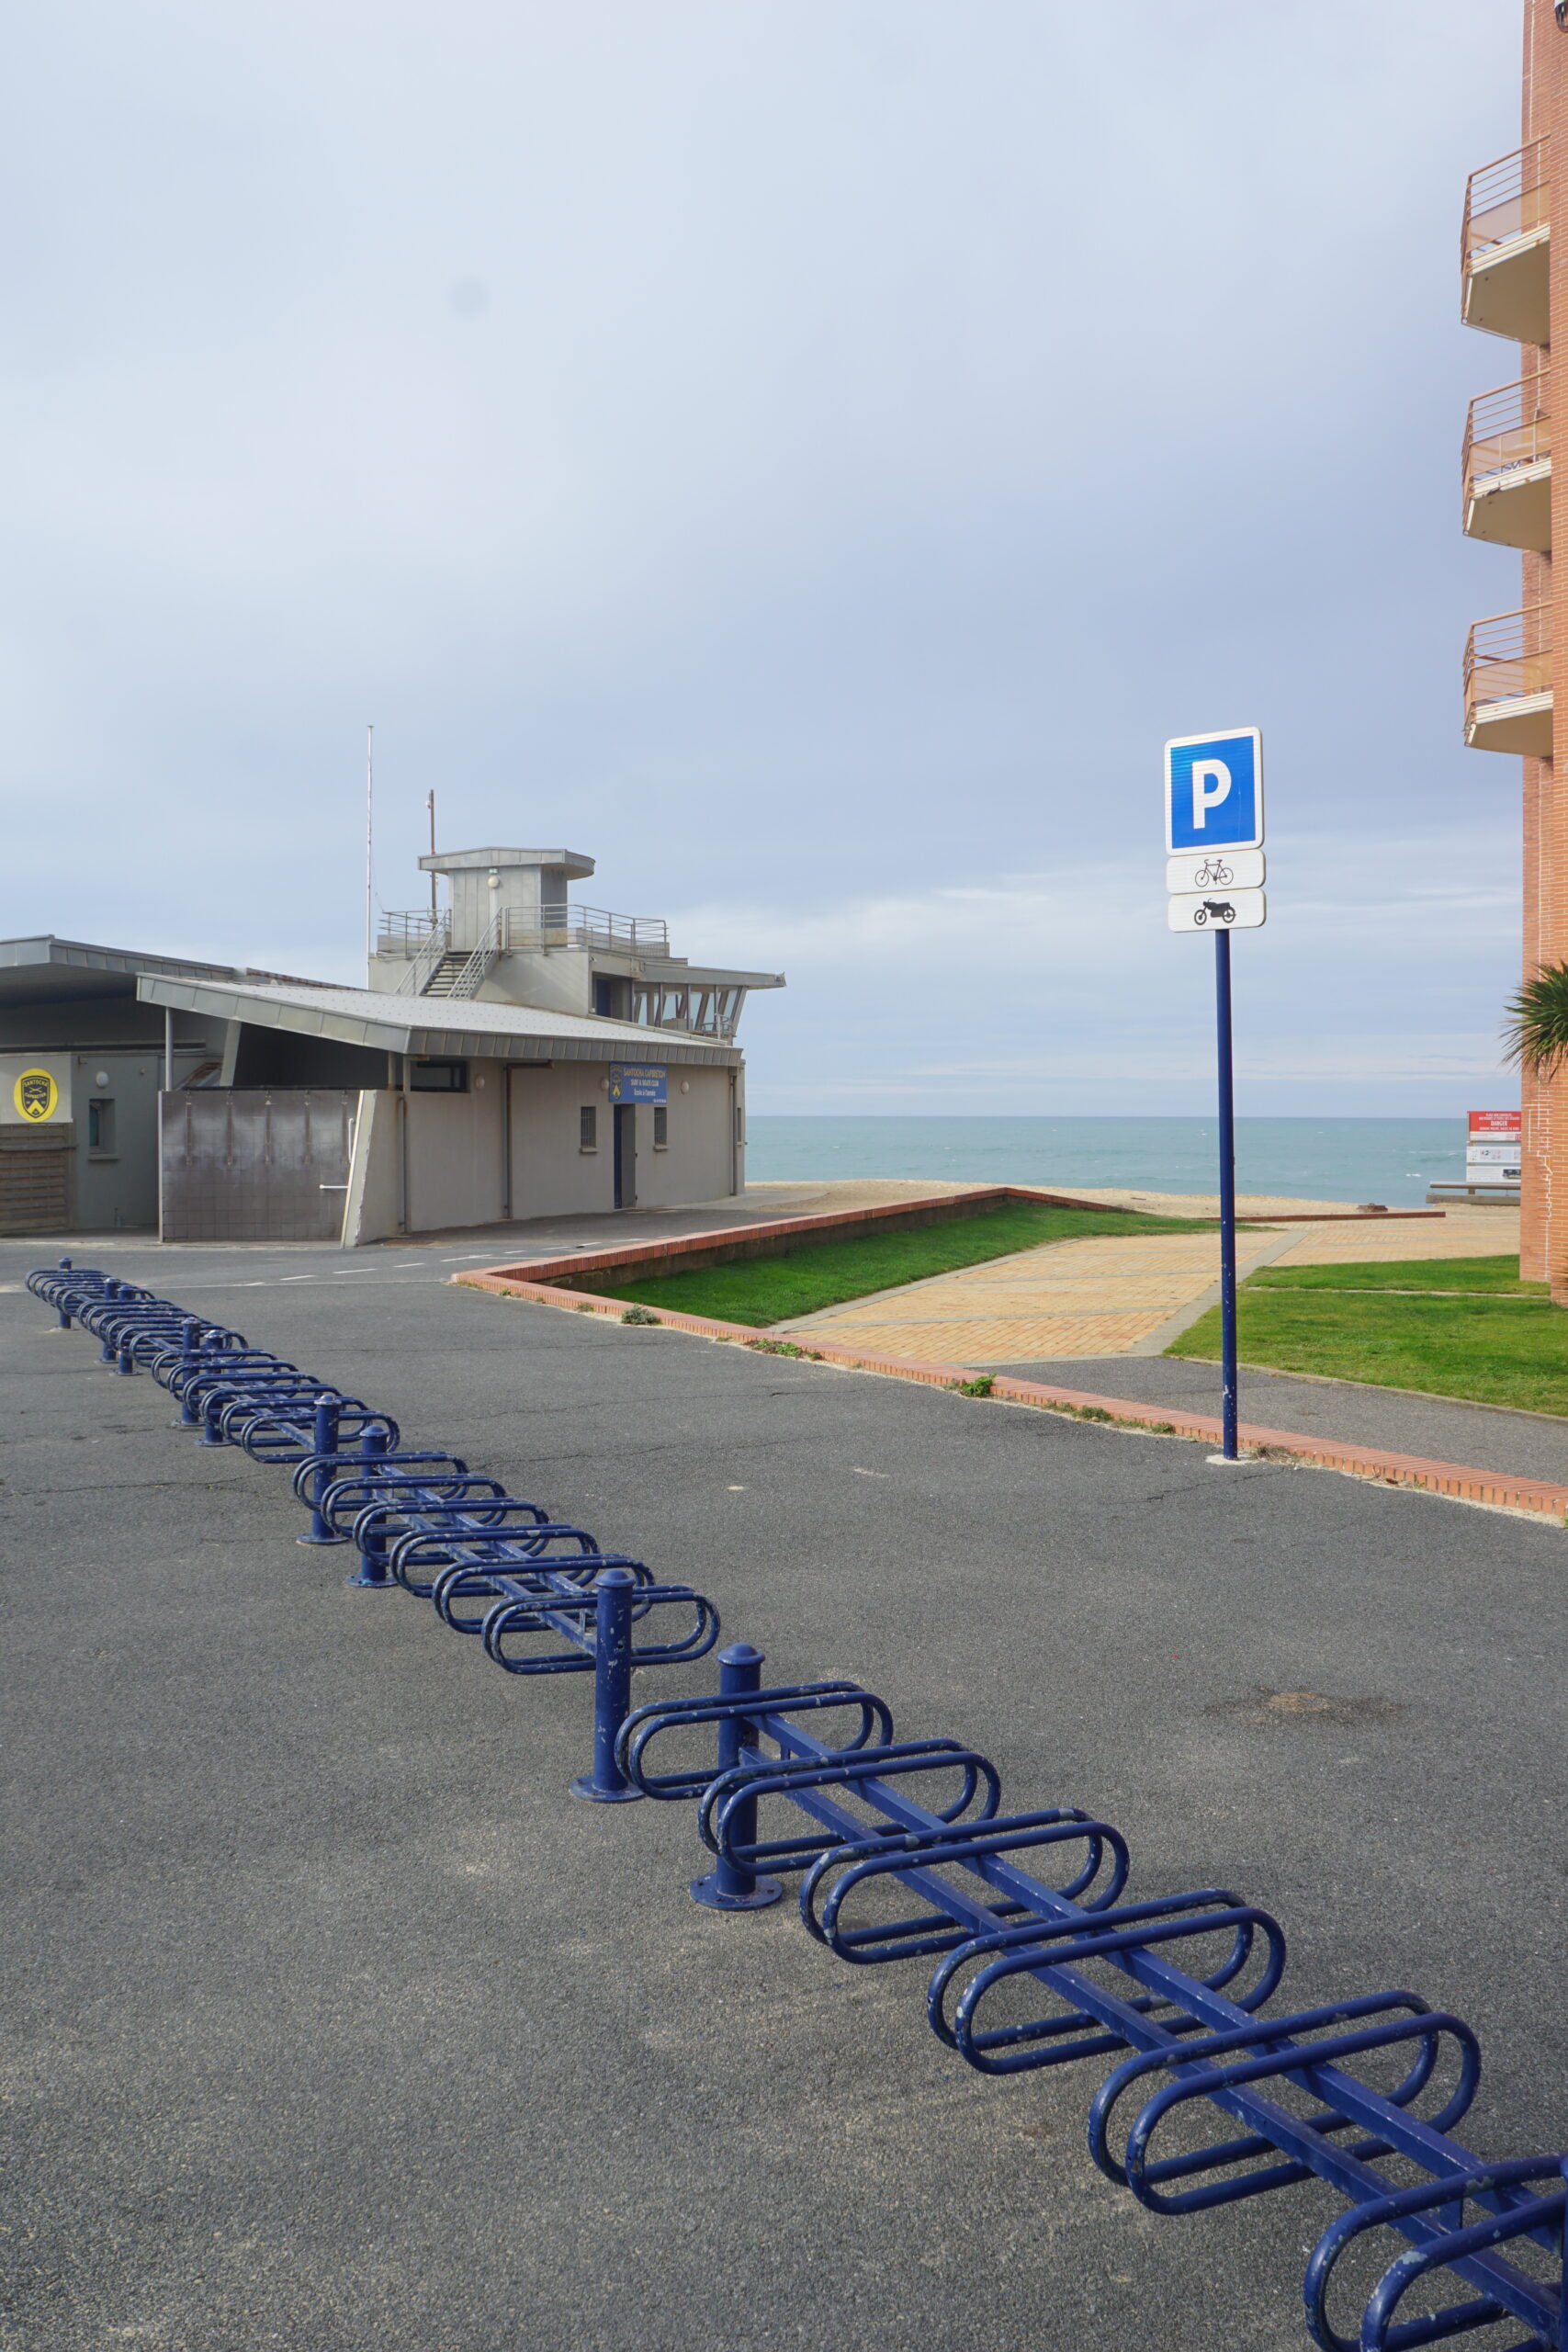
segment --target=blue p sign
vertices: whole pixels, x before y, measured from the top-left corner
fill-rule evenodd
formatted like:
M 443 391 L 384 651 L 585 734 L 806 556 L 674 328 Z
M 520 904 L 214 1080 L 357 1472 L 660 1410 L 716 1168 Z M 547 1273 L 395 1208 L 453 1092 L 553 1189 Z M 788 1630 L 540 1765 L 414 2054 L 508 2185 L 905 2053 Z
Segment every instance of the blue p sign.
M 1202 849 L 1238 849 L 1260 847 L 1264 839 L 1261 738 L 1257 729 L 1174 740 L 1166 745 L 1167 849 L 1169 853 Z

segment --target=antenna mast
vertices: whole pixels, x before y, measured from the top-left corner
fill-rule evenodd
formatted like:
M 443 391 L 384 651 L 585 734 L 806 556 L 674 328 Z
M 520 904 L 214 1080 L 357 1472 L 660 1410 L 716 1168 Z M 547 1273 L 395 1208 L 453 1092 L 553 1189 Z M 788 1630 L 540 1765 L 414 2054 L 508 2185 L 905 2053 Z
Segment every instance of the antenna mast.
M 429 817 L 430 854 L 433 859 L 436 854 L 435 808 L 435 797 L 433 787 L 427 795 L 427 807 Z M 431 909 L 433 924 L 437 914 L 437 876 L 433 869 L 430 878 Z
M 366 866 L 365 905 L 366 951 L 367 967 L 374 954 L 373 893 L 373 823 L 374 820 L 373 773 L 374 725 L 367 727 Z

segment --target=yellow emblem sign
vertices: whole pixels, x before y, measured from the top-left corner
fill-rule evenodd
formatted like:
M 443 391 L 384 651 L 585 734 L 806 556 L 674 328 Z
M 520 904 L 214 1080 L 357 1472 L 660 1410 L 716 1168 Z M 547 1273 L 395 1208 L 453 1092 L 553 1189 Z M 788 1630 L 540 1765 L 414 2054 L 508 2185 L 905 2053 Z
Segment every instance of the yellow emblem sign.
M 31 1123 L 40 1123 L 51 1117 L 60 1103 L 59 1089 L 53 1077 L 47 1069 L 34 1069 L 22 1071 L 14 1084 L 13 1094 L 16 1108 L 22 1117 Z

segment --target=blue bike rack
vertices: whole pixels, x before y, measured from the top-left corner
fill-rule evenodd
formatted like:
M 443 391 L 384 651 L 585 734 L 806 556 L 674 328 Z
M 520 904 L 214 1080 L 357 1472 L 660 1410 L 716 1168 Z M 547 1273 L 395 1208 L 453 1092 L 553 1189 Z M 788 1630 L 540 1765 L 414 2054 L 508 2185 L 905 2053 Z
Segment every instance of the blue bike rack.
M 1004 1813 L 998 1769 L 979 1751 L 949 1737 L 897 1738 L 886 1702 L 847 1679 L 764 1688 L 761 1652 L 739 1643 L 720 1654 L 717 1692 L 628 1707 L 635 1666 L 691 1662 L 716 1645 L 718 1614 L 705 1596 L 653 1575 L 446 1453 L 401 1450 L 396 1423 L 223 1329 L 128 1283 L 66 1261 L 28 1276 L 28 1290 L 100 1340 L 103 1361 L 122 1376 L 145 1368 L 182 1400 L 182 1424 L 264 1461 L 288 1461 L 311 1524 L 302 1543 L 355 1544 L 364 1586 L 415 1593 L 511 1674 L 594 1674 L 594 1765 L 571 1789 L 594 1802 L 696 1800 L 698 1837 L 713 1861 L 690 1890 L 705 1906 L 741 1912 L 773 1904 L 797 1874 L 799 1916 L 812 1938 L 854 1966 L 934 1958 L 926 2016 L 940 2040 L 982 2074 L 1004 2078 L 1089 2057 L 1120 2056 L 1089 2105 L 1089 2148 L 1100 2171 L 1154 2212 L 1179 2216 L 1320 2178 L 1349 2202 L 1312 2252 L 1303 2285 L 1307 2327 L 1322 2352 L 1404 2352 L 1515 2321 L 1529 2330 L 1506 2352 L 1568 2352 L 1568 2155 L 1483 2162 L 1448 2135 L 1472 2104 L 1482 2071 L 1478 2038 L 1463 2020 L 1399 1988 L 1263 2018 L 1288 1965 L 1280 1923 L 1223 1886 L 1125 1903 L 1130 1851 L 1116 1827 L 1074 1806 Z M 1358 2239 L 1382 2229 L 1407 2241 L 1371 2291 L 1354 2335 L 1341 2333 L 1327 2308 L 1337 2265 Z M 1164 2119 L 1203 2100 L 1237 2130 L 1196 2150 L 1154 2153 Z M 1049 2005 L 1039 2018 L 986 2022 L 990 1996 L 1019 1977 L 1039 1984 Z M 1469 2299 L 1402 2319 L 1405 2300 L 1441 2268 L 1471 2289 Z M 1403 2075 L 1380 2091 L 1356 2069 L 1382 2052 Z M 684 1758 L 655 1770 L 652 1748 L 683 1741 Z M 1389 2160 L 1427 2176 L 1413 2187 L 1378 2169 Z M 673 1631 L 638 1645 L 637 1631 L 651 1618 Z M 901 1917 L 880 1917 L 877 1899 L 897 1894 Z

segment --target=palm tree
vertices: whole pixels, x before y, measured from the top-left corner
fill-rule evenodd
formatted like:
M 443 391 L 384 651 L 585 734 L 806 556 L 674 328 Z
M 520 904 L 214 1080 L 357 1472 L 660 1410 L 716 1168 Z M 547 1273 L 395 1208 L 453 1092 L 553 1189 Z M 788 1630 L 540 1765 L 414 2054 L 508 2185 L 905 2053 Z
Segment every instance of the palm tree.
M 1568 1056 L 1568 963 L 1542 966 L 1525 982 L 1507 1006 L 1508 1018 L 1504 1033 L 1507 1057 L 1535 1080 L 1550 1080 Z

